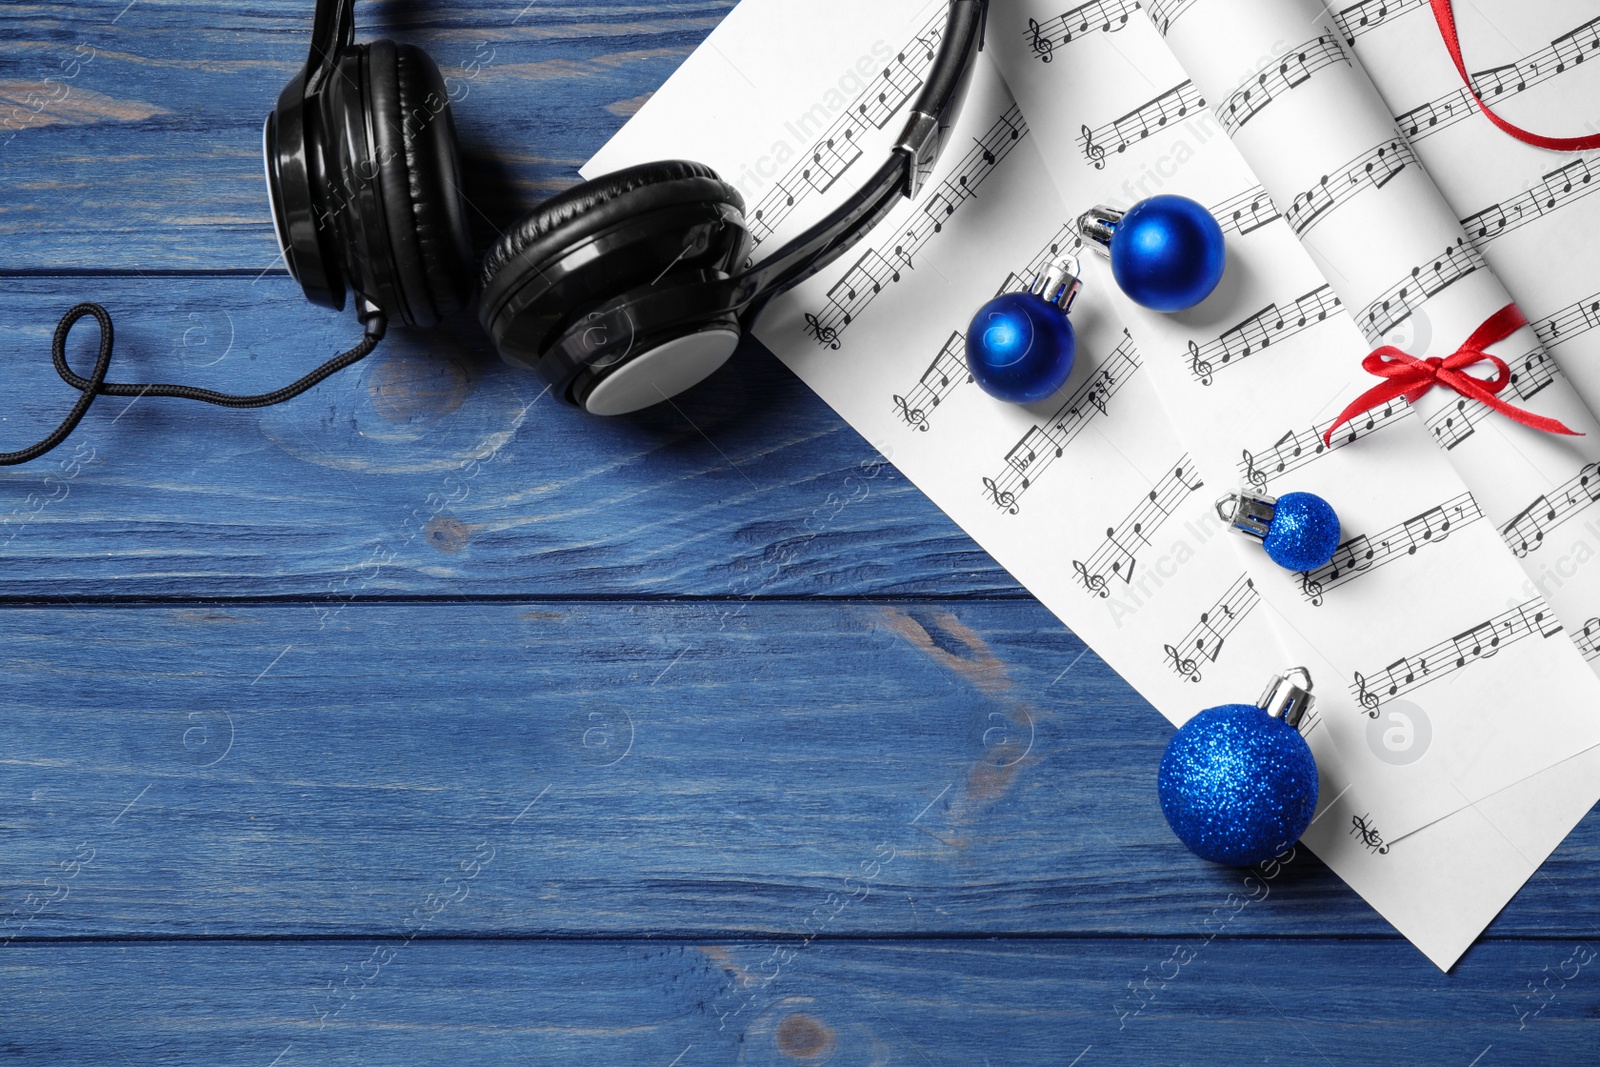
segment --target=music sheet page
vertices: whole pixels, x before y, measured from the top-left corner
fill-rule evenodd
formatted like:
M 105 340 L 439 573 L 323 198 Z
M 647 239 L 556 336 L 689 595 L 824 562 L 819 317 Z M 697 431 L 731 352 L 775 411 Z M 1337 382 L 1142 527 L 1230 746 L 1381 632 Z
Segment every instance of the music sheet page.
M 1561 709 L 1594 704 L 1598 684 L 1498 535 L 1494 523 L 1422 422 L 1401 403 L 1364 419 L 1334 442 L 1339 463 L 1311 443 L 1355 387 L 1366 343 L 1340 297 L 1236 151 L 1138 5 L 1112 0 L 1073 8 L 1028 0 L 994 5 L 987 53 L 952 144 L 929 186 L 830 269 L 772 305 L 758 337 L 1175 724 L 1207 706 L 1253 700 L 1268 676 L 1298 662 L 1313 669 L 1322 703 L 1307 735 L 1322 769 L 1322 806 L 1305 842 L 1442 968 L 1450 965 L 1582 814 L 1575 799 L 1596 781 L 1591 726 Z M 591 176 L 659 157 L 710 163 L 745 195 L 753 228 L 767 250 L 821 217 L 885 158 L 943 30 L 944 3 L 747 0 L 584 171 Z M 1177 323 L 1145 323 L 1084 251 L 1089 286 L 1074 312 L 1080 363 L 1061 393 L 1032 409 L 1005 405 L 985 395 L 966 375 L 964 333 L 974 311 L 997 292 L 1024 288 L 1043 264 L 1075 246 L 1073 219 L 1097 201 L 1127 206 L 1140 197 L 1177 190 L 1204 201 L 1224 223 L 1235 264 L 1214 307 Z M 1347 550 L 1326 574 L 1288 575 L 1218 521 L 1213 501 L 1240 484 L 1323 492 L 1346 520 Z M 1431 737 L 1419 745 L 1391 745 L 1407 704 Z

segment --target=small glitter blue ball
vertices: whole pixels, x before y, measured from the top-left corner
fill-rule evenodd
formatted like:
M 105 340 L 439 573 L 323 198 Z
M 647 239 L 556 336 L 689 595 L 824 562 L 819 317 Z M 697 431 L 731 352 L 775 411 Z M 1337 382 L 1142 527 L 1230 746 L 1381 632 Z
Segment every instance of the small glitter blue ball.
M 1178 312 L 1198 305 L 1215 290 L 1226 269 L 1226 245 L 1220 225 L 1203 206 L 1188 198 L 1162 194 L 1136 204 L 1115 226 L 1110 246 L 1113 274 L 1120 288 L 1135 302 L 1159 312 Z
M 1031 293 L 1007 293 L 988 303 L 974 317 L 967 333 L 967 360 L 973 378 L 982 389 L 995 398 L 1014 404 L 1029 404 L 1048 399 L 1066 384 L 1074 368 L 1076 349 L 1075 333 L 1064 310 Z
M 1172 830 L 1186 846 L 1206 860 L 1236 866 L 1249 866 L 1271 859 L 1300 838 L 1314 816 L 1318 795 L 1318 776 L 1314 757 L 1298 730 L 1254 705 L 1236 704 L 1206 709 L 1187 722 L 1170 741 L 1160 766 L 1158 781 L 1161 806 Z
M 1323 567 L 1331 561 L 1340 541 L 1340 522 L 1332 506 L 1315 494 L 1296 492 L 1278 498 L 1273 519 L 1263 543 L 1270 559 L 1291 571 L 1311 571 Z

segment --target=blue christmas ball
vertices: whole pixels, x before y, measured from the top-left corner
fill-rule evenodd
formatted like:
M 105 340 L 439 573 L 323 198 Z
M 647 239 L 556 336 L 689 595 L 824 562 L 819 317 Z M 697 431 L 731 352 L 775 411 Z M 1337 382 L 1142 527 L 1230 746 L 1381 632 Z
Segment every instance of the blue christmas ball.
M 1075 364 L 1076 340 L 1073 328 L 1064 310 L 1031 293 L 1008 293 L 988 302 L 973 319 L 967 334 L 967 361 L 973 378 L 984 391 L 1003 402 L 1029 404 L 1047 399 L 1066 385 Z
M 1312 571 L 1324 566 L 1331 561 L 1340 541 L 1340 522 L 1332 506 L 1315 494 L 1294 492 L 1278 498 L 1273 519 L 1263 543 L 1270 558 L 1281 566 L 1294 571 Z
M 1314 756 L 1296 728 L 1253 705 L 1235 704 L 1207 709 L 1188 721 L 1169 742 L 1160 766 L 1158 782 L 1161 807 L 1173 831 L 1188 848 L 1209 861 L 1246 867 L 1271 859 L 1299 839 L 1311 821 L 1317 805 L 1318 777 Z
M 1226 268 L 1226 245 L 1221 228 L 1206 208 L 1190 199 L 1173 195 L 1161 195 L 1139 202 L 1116 224 L 1109 248 L 1113 273 L 1120 288 L 1135 302 L 1159 312 L 1175 312 L 1194 307 L 1207 298 L 1220 283 Z

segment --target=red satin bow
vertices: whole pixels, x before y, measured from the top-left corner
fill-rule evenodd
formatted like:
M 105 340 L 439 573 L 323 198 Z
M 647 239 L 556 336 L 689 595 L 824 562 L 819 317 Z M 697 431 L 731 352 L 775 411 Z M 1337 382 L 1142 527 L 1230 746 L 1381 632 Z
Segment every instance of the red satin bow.
M 1452 7 L 1451 0 L 1431 0 L 1432 8 L 1451 58 L 1474 101 L 1488 119 L 1505 132 L 1526 143 L 1551 150 L 1572 152 L 1600 148 L 1600 135 L 1566 138 L 1553 138 L 1529 132 L 1501 118 L 1490 109 L 1478 95 L 1465 65 Z
M 1496 397 L 1511 381 L 1511 371 L 1505 360 L 1485 352 L 1486 348 L 1507 338 L 1529 322 L 1514 302 L 1494 314 L 1451 356 L 1419 360 L 1394 346 L 1384 346 L 1367 355 L 1362 364 L 1365 371 L 1388 380 L 1366 392 L 1348 406 L 1325 434 L 1324 443 L 1331 447 L 1331 438 L 1338 428 L 1361 414 L 1401 396 L 1414 403 L 1436 385 L 1445 385 L 1463 396 L 1477 400 L 1521 424 L 1543 432 L 1582 436 L 1558 421 L 1509 405 Z M 1495 365 L 1496 377 L 1487 381 L 1464 373 L 1465 369 L 1485 360 Z

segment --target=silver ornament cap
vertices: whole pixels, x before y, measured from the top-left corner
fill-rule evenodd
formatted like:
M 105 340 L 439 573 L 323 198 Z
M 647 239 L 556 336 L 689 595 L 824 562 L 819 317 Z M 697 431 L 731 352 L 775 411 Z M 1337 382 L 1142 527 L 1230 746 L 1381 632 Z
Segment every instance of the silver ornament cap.
M 1057 257 L 1033 282 L 1030 292 L 1055 305 L 1065 312 L 1070 312 L 1083 284 L 1081 278 L 1081 265 L 1076 254 L 1069 253 Z
M 1312 693 L 1313 683 L 1309 673 L 1304 667 L 1294 667 L 1271 679 L 1256 705 L 1272 717 L 1284 720 L 1288 725 L 1297 729 L 1314 705 L 1315 699 Z M 1295 681 L 1297 676 L 1303 680 L 1303 686 Z
M 1105 205 L 1097 205 L 1079 217 L 1078 224 L 1079 233 L 1085 242 L 1107 257 L 1110 255 L 1110 246 L 1116 227 L 1127 213 Z
M 1277 498 L 1245 489 L 1237 493 L 1231 493 L 1216 502 L 1218 516 L 1235 532 L 1263 541 L 1267 536 L 1276 513 Z

